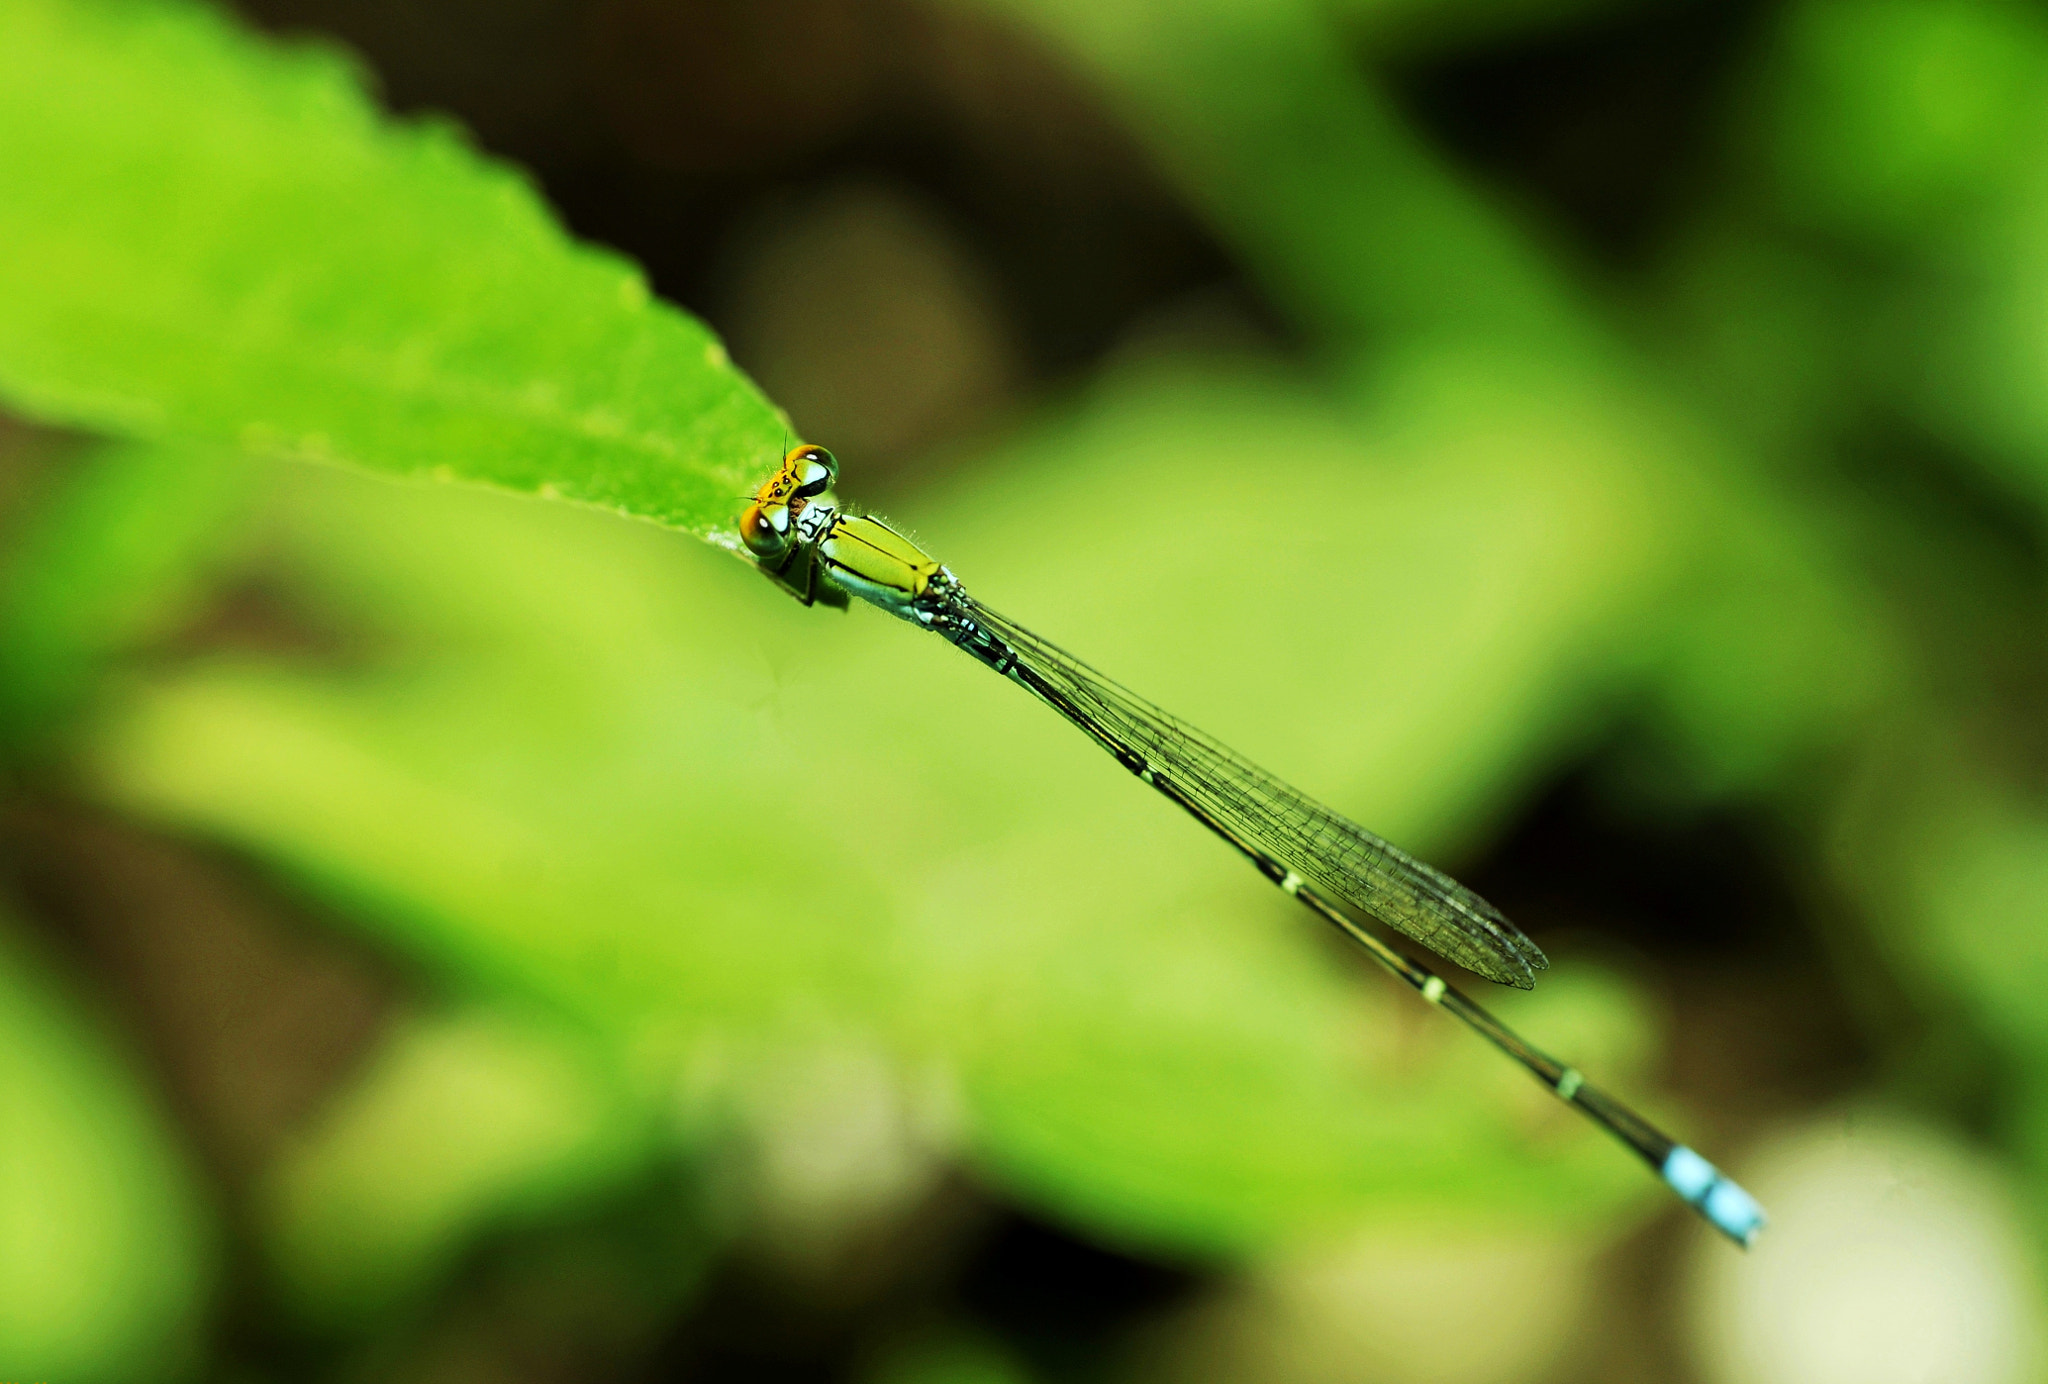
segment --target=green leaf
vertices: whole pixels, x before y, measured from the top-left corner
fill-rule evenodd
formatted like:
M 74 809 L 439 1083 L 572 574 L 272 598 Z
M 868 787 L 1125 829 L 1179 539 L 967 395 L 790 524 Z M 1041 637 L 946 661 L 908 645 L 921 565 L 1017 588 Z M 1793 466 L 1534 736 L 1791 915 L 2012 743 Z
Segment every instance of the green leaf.
M 353 65 L 331 51 L 258 42 L 209 9 L 174 0 L 13 0 L 0 8 L 0 381 L 0 400 L 33 417 L 113 434 L 187 438 L 403 475 L 458 479 L 596 505 L 727 541 L 740 496 L 775 462 L 784 423 L 700 323 L 652 298 L 641 271 L 616 256 L 572 241 L 521 174 L 481 156 L 446 122 L 392 122 L 376 112 Z
M 0 919 L 0 1373 L 11 1379 L 131 1384 L 185 1377 L 196 1362 L 200 1317 L 212 1273 L 211 1248 L 191 1177 L 138 1080 L 102 1033 L 69 1003 L 55 975 L 28 952 L 6 919 Z

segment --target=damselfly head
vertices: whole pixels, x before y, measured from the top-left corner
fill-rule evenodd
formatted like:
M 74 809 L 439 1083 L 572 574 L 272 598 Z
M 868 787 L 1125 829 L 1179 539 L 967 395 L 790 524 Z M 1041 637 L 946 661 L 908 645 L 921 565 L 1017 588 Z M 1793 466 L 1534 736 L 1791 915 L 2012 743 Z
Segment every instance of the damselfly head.
M 764 505 L 810 499 L 827 492 L 836 481 L 839 466 L 831 453 L 823 448 L 807 444 L 792 448 L 786 455 L 780 468 L 762 486 L 755 496 L 757 502 Z
M 789 450 L 777 472 L 763 484 L 740 519 L 741 536 L 749 551 L 766 562 L 785 556 L 796 536 L 812 542 L 820 535 L 812 531 L 828 525 L 838 506 L 830 491 L 838 475 L 838 462 L 827 449 L 805 443 Z

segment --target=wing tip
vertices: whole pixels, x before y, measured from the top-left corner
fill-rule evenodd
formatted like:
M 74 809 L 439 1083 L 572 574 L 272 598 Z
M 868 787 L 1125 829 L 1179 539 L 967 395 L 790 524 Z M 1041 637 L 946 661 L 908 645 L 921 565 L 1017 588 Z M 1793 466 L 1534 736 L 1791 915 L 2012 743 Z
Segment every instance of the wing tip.
M 1504 950 L 1505 971 L 1509 972 L 1500 982 L 1522 990 L 1533 990 L 1535 983 L 1535 973 L 1548 970 L 1550 964 L 1544 951 L 1513 925 L 1502 918 L 1504 931 L 1501 940 L 1507 944 Z

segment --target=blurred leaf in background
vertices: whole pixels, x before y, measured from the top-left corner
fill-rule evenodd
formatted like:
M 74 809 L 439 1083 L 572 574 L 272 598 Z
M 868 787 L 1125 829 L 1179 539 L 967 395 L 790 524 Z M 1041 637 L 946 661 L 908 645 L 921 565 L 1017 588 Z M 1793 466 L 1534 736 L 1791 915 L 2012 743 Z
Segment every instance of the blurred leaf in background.
M 625 0 L 471 15 L 273 1 L 259 19 L 360 33 L 402 107 L 450 103 L 536 166 L 577 223 L 667 266 L 664 291 L 726 313 L 748 366 L 872 453 L 841 458 L 978 593 L 1397 841 L 1496 878 L 1560 964 L 1505 1016 L 1705 1145 L 1717 1128 L 1783 1201 L 1785 1257 L 1697 1267 L 1655 1183 L 1495 1057 L 1392 992 L 1053 717 L 933 641 L 872 615 L 804 611 L 673 532 L 527 499 L 364 478 L 438 478 L 613 510 L 722 544 L 785 426 L 702 324 L 653 298 L 641 271 L 564 233 L 536 190 L 439 118 L 387 120 L 333 45 L 269 41 L 192 2 L 17 0 L 0 11 L 0 397 L 29 418 L 121 437 L 52 461 L 15 440 L 0 648 L 20 909 L 91 958 L 96 935 L 37 888 L 37 812 L 79 801 L 395 968 L 399 993 L 288 1131 L 213 1177 L 237 1256 L 234 1327 L 203 1335 L 209 1236 L 120 1063 L 78 1058 L 76 1003 L 32 967 L 12 983 L 25 1092 L 63 1090 L 118 1135 L 71 1170 L 135 1163 L 95 1219 L 17 1179 L 0 1212 L 103 1255 L 140 1235 L 157 1246 L 43 1326 L 84 1378 L 306 1360 L 346 1377 L 758 1376 L 719 1341 L 869 1379 L 1879 1379 L 1910 1366 L 1927 1322 L 1978 1341 L 1957 1379 L 2020 1380 L 2038 1361 L 2048 1067 L 2032 997 L 2045 943 L 2038 264 L 2045 33 L 2032 10 L 1972 0 L 1797 0 L 1710 25 L 1724 57 L 1696 97 L 1682 193 L 1625 256 L 1606 255 L 1534 155 L 1500 173 L 1458 139 L 1517 118 L 1500 64 L 1531 63 L 1543 116 L 1580 100 L 1556 53 L 1683 46 L 1710 7 L 1467 2 L 648 6 Z M 1087 1319 L 1109 1280 L 1001 1256 L 1006 1224 L 1153 1293 Z M 1985 1264 L 1976 1303 L 1930 1297 L 1921 1265 Z M 1640 91 L 1564 140 L 1566 162 L 1664 96 Z M 84 1126 L 52 1096 L 28 1116 L 55 1149 Z M 1910 1213 L 1876 1217 L 1890 1178 L 1915 1189 Z M 2030 1245 L 1986 1228 L 2029 1205 Z M 171 909 L 127 924 L 175 946 Z
M 190 1377 L 202 1363 L 203 1319 L 216 1270 L 214 1242 L 203 1197 L 152 1096 L 135 1081 L 116 1045 L 11 924 L 0 940 L 0 1129 L 5 1131 L 0 1163 L 0 1368 L 13 1375 L 97 1381 L 166 1380 Z
M 1240 871 L 1093 761 L 1086 743 L 944 651 L 857 616 L 819 628 L 794 606 L 761 608 L 753 582 L 712 582 L 651 533 L 539 511 L 374 488 L 308 473 L 287 490 L 300 583 L 331 610 L 407 612 L 371 641 L 391 651 L 375 678 L 226 661 L 179 677 L 111 726 L 95 757 L 118 799 L 235 837 L 301 871 L 462 978 L 514 984 L 618 1033 L 641 1058 L 692 1068 L 709 1041 L 741 1055 L 863 1031 L 913 1064 L 934 1052 L 969 1106 L 965 1139 L 1039 1195 L 1116 1233 L 1190 1249 L 1252 1248 L 1386 1208 L 1543 1219 L 1642 1186 L 1574 1130 L 1577 1192 L 1542 1193 L 1514 1135 L 1475 1164 L 1518 1087 L 1462 1042 L 1440 1045 L 1466 1078 L 1404 1077 L 1374 1109 L 1343 992 Z M 1074 616 L 1157 672 L 1255 706 L 1272 688 L 1219 683 L 1200 650 L 1158 637 L 1149 600 L 1111 607 L 1072 580 L 1102 538 L 1059 517 L 1101 484 L 1154 492 L 1170 470 L 1175 501 L 1122 528 L 1115 566 L 1137 591 L 1198 601 L 1249 647 L 1314 643 L 1321 604 L 1223 599 L 1209 562 L 1246 506 L 1332 486 L 1356 443 L 1274 387 L 1225 403 L 1212 377 L 1195 406 L 1181 380 L 1133 384 L 1007 467 L 1014 495 L 963 494 L 949 528 L 993 584 Z M 1328 687 L 1290 687 L 1296 750 L 1339 784 L 1377 755 L 1383 817 L 1439 815 L 1457 757 L 1426 749 L 1476 718 L 1444 690 L 1470 682 L 1436 656 L 1442 686 L 1399 676 L 1371 703 L 1335 690 L 1429 665 L 1418 650 L 1502 649 L 1494 630 L 1542 628 L 1520 598 L 1556 603 L 1568 583 L 1462 582 L 1459 550 L 1428 538 L 1427 516 L 1463 512 L 1455 534 L 1555 560 L 1547 536 L 1581 530 L 1554 517 L 1573 496 L 1494 495 L 1488 531 L 1440 486 L 1473 494 L 1495 477 L 1483 452 L 1412 459 L 1374 560 L 1342 562 L 1343 537 L 1298 546 L 1267 574 L 1275 589 L 1431 592 L 1430 609 L 1327 661 Z M 1504 727 L 1541 710 L 1552 641 L 1528 639 L 1529 674 L 1495 681 Z M 1290 471 L 1241 481 L 1239 457 L 1283 437 Z M 980 509 L 1014 517 L 1038 504 L 1042 523 L 982 525 Z M 1019 780 L 1036 783 L 1003 810 L 993 797 Z M 906 665 L 927 691 L 900 695 Z
M 249 462 L 230 452 L 176 445 L 115 444 L 76 457 L 53 481 L 33 517 L 16 536 L 0 625 L 9 635 L 0 651 L 7 737 L 16 754 L 34 754 L 39 743 L 81 712 L 81 703 L 95 694 L 109 666 L 189 623 L 208 597 L 208 561 L 219 552 L 220 536 L 248 501 L 254 481 Z

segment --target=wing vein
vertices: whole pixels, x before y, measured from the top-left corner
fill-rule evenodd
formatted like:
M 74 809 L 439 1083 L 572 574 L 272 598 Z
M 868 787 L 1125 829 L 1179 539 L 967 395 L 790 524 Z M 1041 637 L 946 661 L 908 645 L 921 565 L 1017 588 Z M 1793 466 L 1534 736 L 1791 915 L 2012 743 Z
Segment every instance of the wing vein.
M 1450 960 L 1498 983 L 1529 989 L 1535 972 L 1549 964 L 1540 949 L 1491 904 L 1459 883 L 1305 795 L 1196 728 L 1153 705 L 1055 645 L 960 593 L 973 619 L 1009 644 L 1018 660 L 1163 775 L 1203 809 L 1297 875 Z

